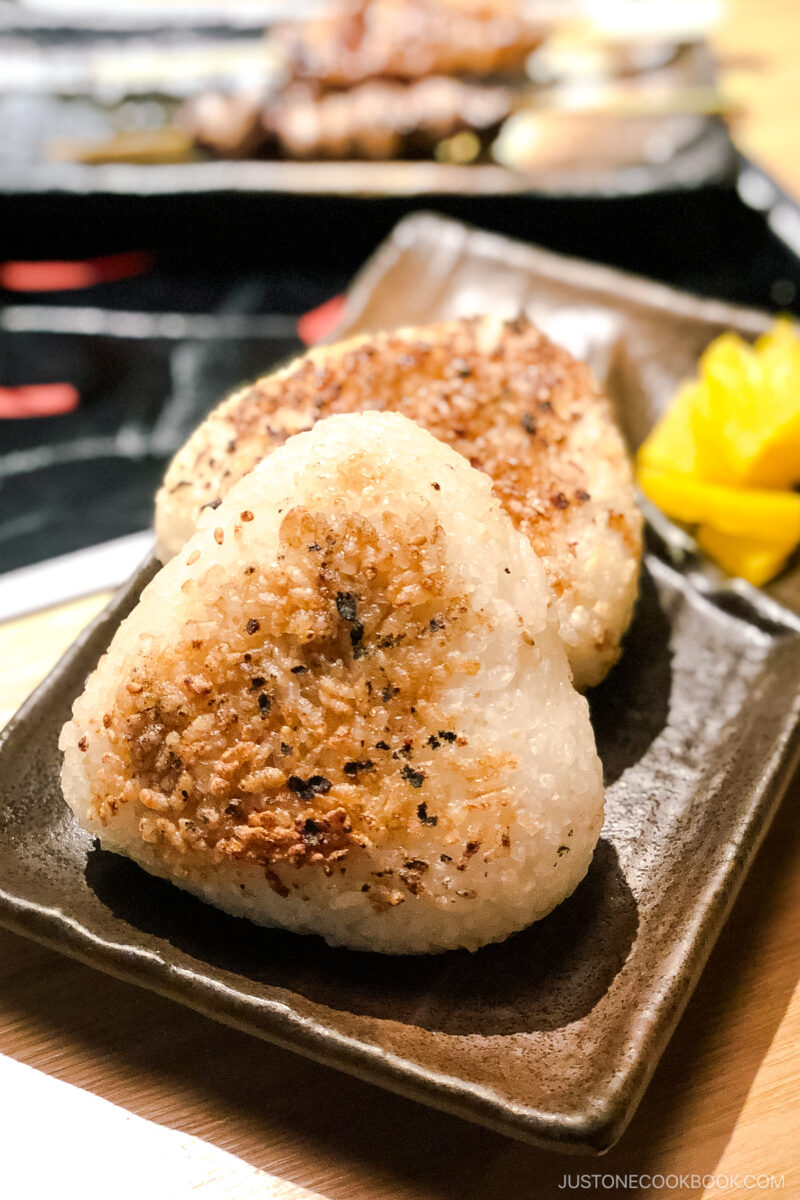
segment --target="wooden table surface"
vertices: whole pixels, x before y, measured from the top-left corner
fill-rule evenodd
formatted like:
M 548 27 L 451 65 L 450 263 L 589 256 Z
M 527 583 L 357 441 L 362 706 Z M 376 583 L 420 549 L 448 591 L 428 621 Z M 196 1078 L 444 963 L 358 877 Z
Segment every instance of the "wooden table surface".
M 758 1194 L 747 1175 L 783 1177 L 782 1195 L 800 1197 L 800 779 L 791 788 L 714 953 L 633 1123 L 618 1146 L 603 1159 L 566 1157 L 538 1151 L 406 1101 L 215 1024 L 179 1006 L 100 974 L 0 929 L 0 1051 L 158 1122 L 204 1138 L 285 1180 L 334 1200 L 538 1200 L 567 1194 L 579 1174 L 684 1176 L 675 1186 L 588 1187 L 582 1194 L 725 1197 Z M 731 0 L 717 43 L 730 90 L 747 108 L 735 131 L 742 147 L 800 197 L 800 0 Z M 0 626 L 1 725 L 105 600 L 97 596 Z

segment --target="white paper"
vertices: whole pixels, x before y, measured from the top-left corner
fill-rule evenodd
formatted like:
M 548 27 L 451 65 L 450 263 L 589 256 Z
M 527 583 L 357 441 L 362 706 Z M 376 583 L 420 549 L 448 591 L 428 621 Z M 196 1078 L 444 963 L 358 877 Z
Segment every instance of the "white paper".
M 318 1194 L 257 1169 L 209 1143 L 147 1121 L 107 1101 L 0 1054 L 0 1195 L 6 1200 L 156 1200 L 325 1200 Z
M 117 587 L 128 578 L 153 547 L 155 538 L 151 531 L 143 531 L 0 575 L 0 622 L 103 590 Z

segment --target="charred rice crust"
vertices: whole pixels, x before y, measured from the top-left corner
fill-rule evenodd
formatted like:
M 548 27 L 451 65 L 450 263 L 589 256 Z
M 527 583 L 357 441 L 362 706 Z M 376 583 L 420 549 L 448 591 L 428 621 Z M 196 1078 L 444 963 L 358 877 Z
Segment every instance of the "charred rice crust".
M 473 810 L 480 833 L 449 837 L 456 871 L 482 843 L 484 852 L 509 853 L 501 809 L 506 798 L 497 779 L 517 765 L 506 753 L 474 752 L 437 705 L 437 694 L 456 670 L 469 678 L 477 668 L 458 647 L 465 632 L 486 619 L 446 589 L 444 534 L 432 511 L 415 529 L 388 513 L 379 528 L 363 517 L 345 512 L 314 513 L 298 505 L 283 517 L 277 561 L 271 567 L 245 561 L 214 610 L 186 621 L 179 637 L 165 645 L 156 638 L 134 660 L 101 724 L 110 747 L 93 782 L 92 817 L 107 827 L 129 803 L 137 809 L 139 836 L 161 860 L 174 865 L 232 860 L 258 865 L 279 897 L 296 887 L 289 869 L 312 865 L 328 876 L 390 833 L 442 822 L 441 834 L 448 839 L 449 822 L 436 806 L 436 770 L 460 772 L 466 814 Z M 378 878 L 370 886 L 369 901 L 378 911 L 424 892 L 427 864 L 414 857 L 397 875 L 403 891 Z M 205 588 L 203 555 L 193 550 L 186 600 Z M 485 813 L 501 811 L 487 838 Z
M 486 347 L 484 319 L 476 318 L 434 326 L 423 333 L 381 334 L 312 352 L 285 372 L 269 375 L 234 396 L 210 418 L 226 427 L 228 438 L 215 436 L 213 446 L 196 437 L 176 460 L 164 484 L 171 495 L 201 479 L 201 503 L 215 503 L 234 483 L 293 434 L 312 427 L 316 421 L 334 414 L 369 410 L 394 411 L 412 419 L 492 478 L 494 491 L 518 529 L 526 535 L 542 558 L 552 553 L 553 526 L 563 526 L 573 509 L 592 508 L 592 464 L 569 450 L 579 441 L 580 425 L 600 409 L 611 425 L 608 404 L 587 368 L 523 318 L 504 323 L 502 334 Z M 638 554 L 640 539 L 638 518 L 612 508 L 602 511 L 602 519 L 620 533 L 629 553 Z M 616 437 L 598 449 L 616 461 L 622 480 L 630 476 L 622 440 Z M 226 441 L 224 457 L 214 446 Z

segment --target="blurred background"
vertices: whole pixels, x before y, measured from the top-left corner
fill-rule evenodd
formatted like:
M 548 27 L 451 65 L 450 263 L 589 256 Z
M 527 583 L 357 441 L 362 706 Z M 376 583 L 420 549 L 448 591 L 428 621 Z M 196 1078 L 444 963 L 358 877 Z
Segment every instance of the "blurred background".
M 148 546 L 153 494 L 169 457 L 221 395 L 329 332 L 351 276 L 403 215 L 424 208 L 707 295 L 778 311 L 798 311 L 800 280 L 800 138 L 798 134 L 800 6 L 787 0 L 292 0 L 0 0 L 0 622 L 122 580 Z

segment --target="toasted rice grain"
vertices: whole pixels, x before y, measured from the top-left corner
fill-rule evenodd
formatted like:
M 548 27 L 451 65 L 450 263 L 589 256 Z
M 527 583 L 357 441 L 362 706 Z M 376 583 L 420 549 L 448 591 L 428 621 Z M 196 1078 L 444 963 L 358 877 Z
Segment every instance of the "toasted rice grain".
M 541 564 L 492 495 L 490 480 L 409 420 L 392 413 L 333 417 L 290 441 L 236 485 L 176 558 L 152 581 L 89 681 L 62 733 L 64 794 L 82 824 L 104 844 L 233 913 L 303 932 L 320 932 L 330 943 L 391 953 L 426 952 L 499 940 L 543 915 L 573 890 L 588 868 L 602 821 L 602 786 L 586 702 L 571 686 L 565 652 L 550 617 L 548 589 Z
M 370 410 L 395 410 L 417 422 L 491 477 L 495 495 L 540 557 L 555 593 L 560 629 L 578 688 L 598 683 L 618 657 L 620 640 L 630 620 L 636 594 L 641 546 L 641 518 L 635 504 L 630 464 L 606 402 L 587 369 L 525 320 L 510 322 L 478 318 L 360 338 L 311 352 L 288 367 L 236 393 L 216 409 L 173 460 L 157 498 L 156 523 L 161 557 L 168 560 L 193 532 L 204 506 L 225 495 L 231 486 L 294 433 L 310 428 L 316 420 L 337 413 Z

